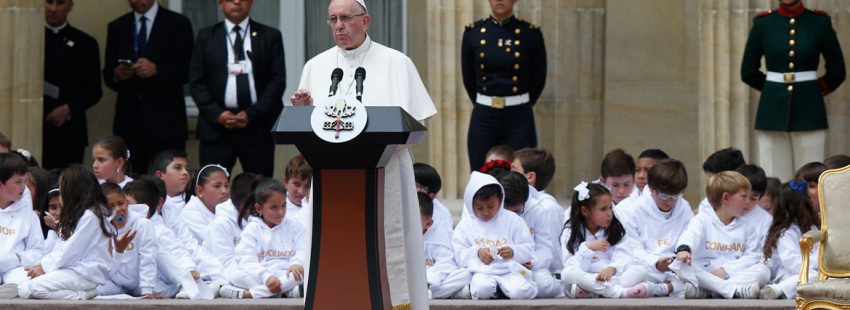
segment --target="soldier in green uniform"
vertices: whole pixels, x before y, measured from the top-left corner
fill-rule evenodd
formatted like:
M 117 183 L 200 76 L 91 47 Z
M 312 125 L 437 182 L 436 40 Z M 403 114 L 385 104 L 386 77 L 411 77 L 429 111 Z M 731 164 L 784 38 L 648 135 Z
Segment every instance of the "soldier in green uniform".
M 534 120 L 533 107 L 544 88 L 546 75 L 546 55 L 543 37 L 540 28 L 525 21 L 516 18 L 513 14 L 513 7 L 517 0 L 489 0 L 492 15 L 468 25 L 463 33 L 461 59 L 464 86 L 473 105 L 467 140 L 470 168 L 476 171 L 482 166 L 486 152 L 495 145 L 506 144 L 516 149 L 538 146 Z
M 755 17 L 742 60 L 741 75 L 743 81 L 761 92 L 755 123 L 759 152 L 759 163 L 768 174 L 786 181 L 791 178 L 795 169 L 807 163 L 824 159 L 827 122 L 824 97 L 841 85 L 845 78 L 845 67 L 841 49 L 829 16 L 823 11 L 805 9 L 801 0 L 780 0 L 779 9 L 763 12 Z M 818 78 L 817 73 L 821 54 L 825 61 L 825 75 Z M 765 59 L 767 73 L 761 72 L 760 67 L 762 55 Z

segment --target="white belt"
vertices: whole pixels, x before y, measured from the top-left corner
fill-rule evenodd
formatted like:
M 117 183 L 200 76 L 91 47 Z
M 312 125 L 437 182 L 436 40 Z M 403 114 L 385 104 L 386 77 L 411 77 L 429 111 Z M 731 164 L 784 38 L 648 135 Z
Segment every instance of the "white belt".
M 773 72 L 767 72 L 766 79 L 768 81 L 780 83 L 790 84 L 800 82 L 813 81 L 818 79 L 816 71 L 803 71 L 801 72 L 789 72 L 785 73 Z
M 517 95 L 504 97 L 492 96 L 488 96 L 477 92 L 476 102 L 485 106 L 489 106 L 497 109 L 501 109 L 507 106 L 515 106 L 527 103 L 530 101 L 528 93 Z

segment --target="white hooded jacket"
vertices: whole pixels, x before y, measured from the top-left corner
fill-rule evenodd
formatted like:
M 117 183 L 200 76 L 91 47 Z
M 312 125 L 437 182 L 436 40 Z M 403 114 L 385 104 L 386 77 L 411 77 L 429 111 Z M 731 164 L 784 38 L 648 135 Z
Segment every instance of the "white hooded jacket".
M 10 270 L 21 266 L 26 267 L 37 264 L 45 254 L 46 251 L 40 222 L 28 199 L 22 199 L 1 210 L 0 211 L 0 274 Z M 24 193 L 25 196 L 30 194 Z
M 96 284 L 103 284 L 106 280 L 112 263 L 108 253 L 110 238 L 103 234 L 99 218 L 88 208 L 79 219 L 72 235 L 65 240 L 59 239 L 51 252 L 42 258 L 41 265 L 46 274 L 61 269 L 67 269 Z
M 678 245 L 686 245 L 691 248 L 692 264 L 699 267 L 708 272 L 712 272 L 722 267 L 729 274 L 734 274 L 761 262 L 762 254 L 762 248 L 758 246 L 760 239 L 759 234 L 754 227 L 745 221 L 735 218 L 727 225 L 722 223 L 715 211 L 701 212 L 690 221 L 687 228 L 679 238 Z
M 113 282 L 126 290 L 131 290 L 139 287 L 142 295 L 152 294 L 157 275 L 156 255 L 159 251 L 155 227 L 147 218 L 148 206 L 144 204 L 133 204 L 128 206 L 128 212 L 126 224 L 115 232 L 118 237 L 122 236 L 132 229 L 136 231 L 136 236 L 122 253 L 118 253 L 113 244 L 112 251 L 113 262 L 110 269 L 109 279 Z
M 237 256 L 238 266 L 248 274 L 255 277 L 260 283 L 265 283 L 268 278 L 274 275 L 279 275 L 287 270 L 292 265 L 298 265 L 305 266 L 307 253 L 306 238 L 304 234 L 304 229 L 299 222 L 285 215 L 282 222 L 274 227 L 270 227 L 261 220 L 251 221 L 242 232 L 240 241 L 235 250 Z
M 496 179 L 489 175 L 473 171 L 464 194 L 464 206 L 467 212 L 468 216 L 462 219 L 455 228 L 452 239 L 452 244 L 456 259 L 459 267 L 467 268 L 471 273 L 483 273 L 497 275 L 503 275 L 511 272 L 512 268 L 511 264 L 520 264 L 532 260 L 534 251 L 534 243 L 526 223 L 516 214 L 504 209 L 504 199 L 501 200 L 497 214 L 488 221 L 481 220 L 473 211 L 473 197 L 478 190 L 487 185 L 493 184 L 498 185 L 504 198 L 504 191 Z M 510 246 L 514 253 L 513 258 L 505 259 L 497 255 L 493 255 L 494 261 L 487 266 L 478 258 L 478 250 L 482 248 L 490 248 L 491 253 L 496 253 L 497 249 L 505 246 Z
M 654 268 L 657 261 L 663 257 L 675 257 L 675 250 L 680 236 L 694 216 L 689 204 L 684 198 L 680 198 L 674 205 L 670 212 L 666 213 L 659 210 L 651 194 L 631 199 L 627 199 L 615 206 L 613 210 L 615 215 L 621 222 L 625 228 L 631 242 L 631 253 L 646 266 Z

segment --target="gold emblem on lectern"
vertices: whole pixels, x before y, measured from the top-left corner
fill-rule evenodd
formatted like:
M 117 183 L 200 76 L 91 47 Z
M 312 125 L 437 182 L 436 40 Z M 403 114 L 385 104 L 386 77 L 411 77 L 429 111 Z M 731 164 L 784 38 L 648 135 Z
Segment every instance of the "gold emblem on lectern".
M 355 115 L 356 110 L 355 106 L 347 104 L 344 98 L 341 98 L 333 104 L 325 105 L 325 115 L 333 119 L 332 120 L 323 122 L 323 130 L 335 130 L 335 139 L 339 139 L 339 134 L 341 130 L 354 130 L 354 122 L 344 121 L 344 119 Z

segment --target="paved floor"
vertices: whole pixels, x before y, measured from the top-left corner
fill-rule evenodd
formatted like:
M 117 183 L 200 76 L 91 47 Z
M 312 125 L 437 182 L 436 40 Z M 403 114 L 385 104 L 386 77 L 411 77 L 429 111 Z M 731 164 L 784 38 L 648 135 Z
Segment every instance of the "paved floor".
M 745 309 L 794 309 L 794 302 L 790 300 L 764 301 L 760 300 L 688 300 L 669 298 L 654 298 L 643 300 L 627 300 L 605 299 L 581 300 L 551 299 L 524 301 L 498 300 L 494 301 L 440 300 L 432 302 L 431 309 L 444 310 L 508 309 L 512 310 L 535 309 L 639 309 L 654 310 Z M 7 310 L 19 309 L 30 310 L 102 310 L 111 309 L 134 310 L 191 309 L 244 309 L 248 310 L 271 309 L 302 309 L 301 300 L 286 299 L 240 300 L 219 299 L 210 301 L 172 300 L 103 300 L 81 301 L 42 301 L 13 299 L 11 300 L 0 300 L 0 309 Z

